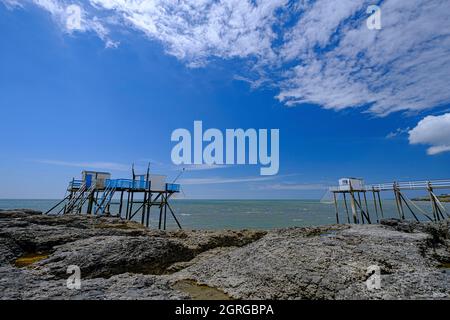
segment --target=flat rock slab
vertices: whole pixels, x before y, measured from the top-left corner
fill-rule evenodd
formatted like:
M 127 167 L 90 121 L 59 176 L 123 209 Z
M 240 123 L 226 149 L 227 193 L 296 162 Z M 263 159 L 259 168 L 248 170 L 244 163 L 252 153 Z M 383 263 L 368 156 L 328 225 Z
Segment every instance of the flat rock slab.
M 27 299 L 38 300 L 47 299 L 64 300 L 68 299 L 75 300 L 108 300 L 112 299 L 131 300 L 156 299 L 154 300 L 177 299 L 189 299 L 189 295 L 174 289 L 171 280 L 164 276 L 160 276 L 137 274 L 125 273 L 107 278 L 82 279 L 81 289 L 67 289 L 67 279 L 57 279 L 43 275 L 33 270 L 21 269 L 5 267 L 0 267 L 0 279 L 1 299 Z
M 438 267 L 442 261 L 437 260 L 436 252 L 440 250 L 440 259 L 450 259 L 448 236 L 434 243 L 431 236 L 421 231 L 406 233 L 381 225 L 353 225 L 351 226 L 327 227 L 313 229 L 297 228 L 273 231 L 258 241 L 210 259 L 200 261 L 177 273 L 176 277 L 193 279 L 200 283 L 220 289 L 234 298 L 243 299 L 433 299 L 438 298 L 447 300 L 450 296 L 450 275 Z M 381 269 L 381 288 L 373 290 L 367 289 L 368 268 L 375 265 Z M 448 221 L 445 226 L 448 231 Z

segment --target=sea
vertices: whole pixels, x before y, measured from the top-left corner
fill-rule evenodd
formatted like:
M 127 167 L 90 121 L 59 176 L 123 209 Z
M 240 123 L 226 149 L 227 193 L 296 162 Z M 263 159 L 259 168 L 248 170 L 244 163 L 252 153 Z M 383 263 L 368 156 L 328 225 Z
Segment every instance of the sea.
M 336 223 L 336 218 L 334 204 L 317 200 L 197 200 L 175 199 L 171 201 L 171 205 L 180 223 L 184 229 L 267 229 L 293 227 L 326 225 Z M 48 200 L 14 199 L 0 199 L 0 209 L 28 208 L 45 212 L 60 201 L 56 199 Z M 383 200 L 382 205 L 385 218 L 391 217 L 396 218 L 398 214 L 394 200 Z M 151 210 L 150 228 L 158 227 L 159 211 L 155 208 Z M 414 203 L 431 216 L 431 205 L 428 201 Z M 340 223 L 347 221 L 344 203 L 339 201 Z M 168 209 L 167 214 L 167 229 L 173 229 L 178 228 Z M 377 220 L 373 202 L 368 201 L 369 213 L 373 221 Z M 118 204 L 111 204 L 111 213 L 118 212 Z M 405 207 L 405 214 L 407 219 L 414 219 L 409 210 Z M 416 214 L 420 220 L 428 220 L 425 216 L 421 215 L 417 209 L 415 209 Z M 450 203 L 445 203 L 447 212 L 450 212 Z M 378 208 L 378 216 L 381 217 L 380 209 Z M 136 222 L 141 219 L 137 215 Z

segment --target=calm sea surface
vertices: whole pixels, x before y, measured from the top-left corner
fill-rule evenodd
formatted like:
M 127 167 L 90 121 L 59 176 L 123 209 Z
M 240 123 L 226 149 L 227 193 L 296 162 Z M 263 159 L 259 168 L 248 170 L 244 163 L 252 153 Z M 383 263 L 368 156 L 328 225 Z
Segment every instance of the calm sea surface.
M 317 200 L 198 200 L 172 200 L 172 206 L 182 226 L 188 229 L 241 229 L 245 228 L 264 229 L 300 226 L 327 225 L 335 223 L 335 213 L 333 204 L 323 203 Z M 58 200 L 14 200 L 0 199 L 0 209 L 27 208 L 46 211 L 58 202 Z M 383 200 L 383 206 L 385 217 L 398 217 L 394 201 L 390 200 Z M 151 224 L 156 227 L 159 212 L 155 207 L 151 213 Z M 417 202 L 416 204 L 427 212 L 431 212 L 430 202 Z M 345 210 L 341 201 L 340 206 L 340 216 L 341 222 L 346 220 Z M 168 210 L 168 228 L 176 228 Z M 375 215 L 373 203 L 369 201 L 369 211 L 373 219 Z M 118 205 L 111 205 L 111 213 L 118 212 Z M 407 217 L 412 219 L 411 214 L 405 209 Z M 450 207 L 447 202 L 446 208 L 450 213 Z

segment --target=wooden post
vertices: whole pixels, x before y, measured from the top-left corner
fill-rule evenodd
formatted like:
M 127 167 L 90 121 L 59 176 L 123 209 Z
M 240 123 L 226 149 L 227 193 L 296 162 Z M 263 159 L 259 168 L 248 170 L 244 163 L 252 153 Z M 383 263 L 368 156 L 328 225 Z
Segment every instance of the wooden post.
M 346 194 L 347 193 L 343 192 L 344 203 L 346 212 L 347 220 L 347 221 L 350 225 L 350 217 L 347 203 Z
M 162 201 L 163 196 L 164 195 L 160 194 L 161 198 L 159 208 L 160 206 L 159 220 L 159 224 L 158 228 L 161 229 L 162 225 L 162 218 L 163 210 L 162 205 L 163 201 L 162 203 L 163 199 Z
M 430 200 L 432 207 L 433 217 L 435 221 L 439 221 L 440 220 L 439 217 L 437 210 L 437 208 L 433 195 L 433 190 L 430 182 L 427 182 L 427 189 L 429 193 Z
M 382 204 L 380 193 L 379 189 L 377 192 L 377 195 L 380 209 L 381 217 L 384 218 L 384 214 Z
M 436 209 L 437 207 L 438 214 L 440 214 L 440 218 L 443 220 L 445 220 L 446 219 L 443 213 L 442 208 L 448 217 L 450 218 L 450 215 L 446 212 L 445 208 L 440 201 L 437 196 L 433 193 L 433 197 L 435 201 Z
M 403 205 L 403 201 L 402 197 L 403 198 L 400 190 L 398 188 L 397 195 L 398 193 L 399 204 L 401 215 L 401 219 L 404 220 L 405 218 L 404 210 Z
M 134 201 L 134 188 L 131 192 L 130 202 L 129 211 L 129 218 L 131 221 L 132 217 L 132 212 L 133 214 L 132 210 Z M 134 182 L 133 185 L 134 187 Z
M 360 194 L 359 190 L 357 193 L 358 195 L 358 199 L 357 204 L 360 210 L 360 213 L 362 224 L 366 223 L 365 222 L 364 216 L 362 208 L 362 203 L 360 195 Z
M 167 203 L 167 207 L 168 207 L 171 213 L 179 228 L 181 230 L 182 228 L 172 209 L 170 205 L 168 204 L 170 203 Z
M 122 189 L 120 198 L 119 211 L 119 217 L 121 217 L 122 213 L 123 201 L 124 189 L 123 191 Z
M 167 192 L 165 192 L 164 203 L 164 230 L 166 230 L 166 226 L 167 214 Z
M 419 222 L 419 220 L 410 206 L 404 197 L 402 193 L 399 193 L 399 195 L 403 200 L 405 204 L 417 222 Z
M 356 206 L 355 203 L 355 199 L 353 195 L 353 192 L 350 186 L 350 192 L 351 198 L 350 196 L 351 207 L 353 218 L 353 220 L 355 224 L 359 223 L 357 216 Z
M 68 199 L 68 203 L 70 203 L 70 201 L 71 201 L 73 197 L 74 191 L 73 192 L 74 188 L 73 186 L 74 184 L 74 180 L 75 180 L 73 177 L 70 190 L 70 194 Z M 67 203 L 65 204 L 63 210 L 65 215 L 67 212 Z
M 399 199 L 397 183 L 395 181 L 393 187 L 395 197 L 396 205 L 400 220 L 401 219 L 405 219 L 401 217 L 403 217 L 402 208 L 400 204 L 400 199 Z
M 339 219 L 338 206 L 336 197 L 336 193 L 334 191 L 333 194 L 335 208 L 336 220 L 337 225 L 338 223 L 339 225 Z
M 368 207 L 367 199 L 366 195 L 366 191 L 363 191 L 363 195 L 365 203 L 366 215 L 367 213 L 368 218 L 368 222 L 371 223 L 370 219 L 370 215 Z M 377 221 L 378 223 L 378 220 Z
M 150 221 L 149 223 L 151 209 L 152 203 L 152 196 L 151 185 L 151 181 L 147 182 L 149 183 L 148 189 L 149 195 L 148 200 L 147 213 L 146 226 L 149 227 Z
M 131 196 L 130 191 L 130 189 L 127 189 L 127 201 L 126 216 L 126 220 L 129 220 L 130 219 L 129 212 L 130 196 Z
M 378 208 L 377 202 L 375 194 L 375 190 L 373 186 L 372 188 L 372 192 L 374 204 L 375 212 L 377 220 L 377 223 L 379 223 Z
M 146 217 L 146 227 L 149 227 L 150 221 L 149 222 L 151 209 L 152 203 L 152 195 L 153 194 L 149 193 L 147 208 Z
M 90 193 L 89 197 L 87 210 L 87 214 L 92 214 L 92 210 L 94 201 L 94 192 L 93 192 L 91 193 Z
M 144 225 L 145 221 L 146 206 L 147 198 L 147 192 L 148 191 L 144 190 L 144 197 L 142 206 L 141 219 L 141 224 Z
M 54 206 L 46 212 L 44 213 L 45 215 L 48 214 L 62 203 L 68 199 L 70 199 L 71 194 L 68 195 Z

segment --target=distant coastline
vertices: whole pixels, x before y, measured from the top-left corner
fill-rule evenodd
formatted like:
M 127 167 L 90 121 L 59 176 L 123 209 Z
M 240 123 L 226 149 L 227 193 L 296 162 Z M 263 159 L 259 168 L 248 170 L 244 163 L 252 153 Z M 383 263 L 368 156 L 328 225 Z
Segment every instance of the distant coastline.
M 450 194 L 443 194 L 436 197 L 440 200 L 438 201 L 450 203 Z M 412 201 L 430 201 L 430 198 L 428 197 L 415 197 L 417 198 L 413 198 Z

